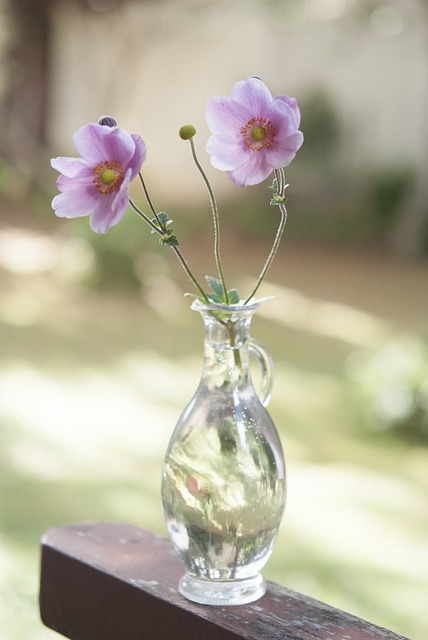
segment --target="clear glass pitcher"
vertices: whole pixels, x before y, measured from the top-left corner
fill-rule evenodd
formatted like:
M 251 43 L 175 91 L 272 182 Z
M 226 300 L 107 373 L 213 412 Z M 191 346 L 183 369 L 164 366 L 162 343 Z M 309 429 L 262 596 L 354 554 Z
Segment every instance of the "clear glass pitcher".
M 270 398 L 273 371 L 271 358 L 265 349 L 249 335 L 251 319 L 259 303 L 241 306 L 208 305 L 195 301 L 191 307 L 201 314 L 205 326 L 204 361 L 201 379 L 196 392 L 179 419 L 166 452 L 162 482 L 162 500 L 169 536 L 176 551 L 184 562 L 187 571 L 180 581 L 179 590 L 186 598 L 202 604 L 223 605 L 243 604 L 256 600 L 265 593 L 265 584 L 260 572 L 271 554 L 277 535 L 285 505 L 286 493 L 285 463 L 279 436 L 266 408 Z M 250 353 L 255 355 L 261 366 L 261 390 L 257 394 L 251 379 L 249 367 Z

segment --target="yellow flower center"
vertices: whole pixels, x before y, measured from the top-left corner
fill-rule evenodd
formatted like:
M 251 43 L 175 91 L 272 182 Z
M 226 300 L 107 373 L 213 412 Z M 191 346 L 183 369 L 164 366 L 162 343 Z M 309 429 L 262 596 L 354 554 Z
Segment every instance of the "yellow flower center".
M 275 139 L 275 130 L 270 121 L 264 118 L 252 118 L 241 130 L 241 134 L 243 137 L 245 143 L 251 150 L 260 151 L 272 145 Z
M 258 126 L 253 127 L 251 131 L 251 135 L 252 139 L 256 142 L 259 142 L 263 140 L 266 136 L 266 132 L 265 128 L 260 126 L 261 125 L 256 125 Z
M 123 180 L 124 172 L 122 167 L 119 162 L 104 161 L 98 165 L 93 169 L 94 176 L 93 181 L 98 191 L 102 194 L 109 194 L 119 189 Z
M 110 185 L 116 179 L 116 175 L 113 169 L 106 169 L 100 173 L 100 179 L 102 183 L 106 185 Z

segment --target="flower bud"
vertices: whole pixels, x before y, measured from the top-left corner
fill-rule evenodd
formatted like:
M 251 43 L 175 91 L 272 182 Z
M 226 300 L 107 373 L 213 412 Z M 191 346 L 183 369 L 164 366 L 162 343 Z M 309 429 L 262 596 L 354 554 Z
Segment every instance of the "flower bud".
M 180 128 L 179 133 L 180 138 L 184 140 L 189 140 L 194 137 L 196 133 L 196 129 L 193 125 L 189 124 L 188 125 L 184 125 Z
M 116 121 L 113 117 L 109 116 L 103 116 L 99 118 L 98 123 L 99 124 L 104 126 L 113 127 L 117 126 L 117 122 Z

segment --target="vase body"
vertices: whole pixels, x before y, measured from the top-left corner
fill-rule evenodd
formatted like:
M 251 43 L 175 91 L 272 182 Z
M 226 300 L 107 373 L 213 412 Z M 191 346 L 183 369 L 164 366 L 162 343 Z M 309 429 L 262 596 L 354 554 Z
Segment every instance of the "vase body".
M 271 360 L 264 348 L 249 336 L 251 318 L 258 305 L 241 306 L 203 305 L 197 301 L 191 306 L 201 314 L 205 329 L 203 372 L 197 391 L 179 419 L 166 452 L 162 481 L 162 500 L 168 532 L 174 548 L 185 564 L 186 572 L 179 584 L 179 590 L 186 598 L 200 603 L 217 605 L 242 604 L 258 599 L 266 590 L 260 571 L 270 556 L 277 535 L 285 504 L 286 491 L 284 458 L 278 434 L 266 408 L 269 399 L 272 380 Z M 249 353 L 255 354 L 262 368 L 261 390 L 256 393 L 249 372 Z

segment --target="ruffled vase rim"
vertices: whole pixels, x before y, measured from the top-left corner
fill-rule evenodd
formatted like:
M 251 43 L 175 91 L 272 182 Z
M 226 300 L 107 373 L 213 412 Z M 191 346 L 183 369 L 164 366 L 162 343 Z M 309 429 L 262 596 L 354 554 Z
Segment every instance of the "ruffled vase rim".
M 254 299 L 247 303 L 242 302 L 235 304 L 213 303 L 215 302 L 206 303 L 197 298 L 191 303 L 191 309 L 198 311 L 218 311 L 229 312 L 252 311 L 258 309 L 263 302 L 274 299 L 274 297 L 265 297 L 267 298 Z

